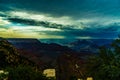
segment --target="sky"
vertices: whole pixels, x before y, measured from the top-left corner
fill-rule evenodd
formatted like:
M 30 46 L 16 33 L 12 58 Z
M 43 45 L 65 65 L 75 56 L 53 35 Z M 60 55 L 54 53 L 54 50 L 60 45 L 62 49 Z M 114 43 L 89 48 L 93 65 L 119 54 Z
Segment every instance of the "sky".
M 120 0 L 0 0 L 0 37 L 9 38 L 29 38 L 48 39 L 104 39 L 110 39 L 117 38 L 120 33 Z

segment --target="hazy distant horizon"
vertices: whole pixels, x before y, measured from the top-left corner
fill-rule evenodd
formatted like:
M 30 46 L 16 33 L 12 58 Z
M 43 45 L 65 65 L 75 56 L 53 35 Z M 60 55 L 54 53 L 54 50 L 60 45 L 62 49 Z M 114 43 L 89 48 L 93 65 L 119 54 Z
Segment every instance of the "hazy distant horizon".
M 64 46 L 70 44 L 70 43 L 74 43 L 75 41 L 75 43 L 80 41 L 87 41 L 89 43 L 100 45 L 108 44 L 112 44 L 110 43 L 113 42 L 114 39 L 43 39 L 29 38 L 6 38 L 8 41 L 13 43 L 20 42 L 31 42 L 35 41 L 36 43 L 36 40 L 41 41 L 39 42 L 50 44 L 50 43 L 54 43 L 59 44 Z M 78 44 L 79 44 L 80 43 L 78 43 Z M 83 42 L 83 44 L 84 44 L 84 43 Z

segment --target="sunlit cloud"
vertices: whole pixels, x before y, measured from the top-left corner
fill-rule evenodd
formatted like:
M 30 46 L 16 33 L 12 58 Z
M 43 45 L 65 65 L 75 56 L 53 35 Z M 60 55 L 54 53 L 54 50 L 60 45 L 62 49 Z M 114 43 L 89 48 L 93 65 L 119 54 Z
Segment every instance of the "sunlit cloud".
M 1 12 L 0 14 L 6 14 L 7 17 L 0 17 L 0 36 L 10 38 L 14 37 L 15 38 L 43 38 L 41 39 L 56 38 L 60 39 L 67 38 L 84 39 L 102 38 L 113 38 L 117 36 L 115 35 L 118 35 L 120 31 L 120 17 L 110 16 L 112 17 L 104 17 L 104 18 L 100 16 L 91 18 L 83 18 L 73 19 L 72 17 L 68 16 L 56 17 L 49 14 L 45 14 L 39 13 L 41 14 L 31 12 L 23 11 L 10 11 L 6 12 Z M 35 25 L 24 24 L 26 23 L 30 23 L 29 19 L 30 20 L 34 22 L 33 23 L 36 21 L 40 21 L 47 24 L 48 25 L 40 25 L 34 24 Z M 8 18 L 15 18 L 17 20 L 18 18 L 18 22 L 13 21 Z M 19 21 L 19 20 L 23 20 L 24 23 L 20 22 Z M 58 25 L 61 24 L 60 26 Z M 7 30 L 6 28 L 7 26 Z M 27 22 L 24 22 L 25 21 Z
M 70 17 L 66 16 L 60 17 L 53 17 L 49 15 L 51 14 L 35 14 L 31 12 L 31 13 L 23 11 L 12 11 L 8 13 L 10 14 L 8 15 L 12 15 L 9 17 L 16 17 L 26 19 L 30 19 L 40 21 L 46 21 L 59 24 L 65 25 L 69 25 L 73 24 L 73 22 Z
M 76 39 L 93 39 L 93 37 L 87 36 L 80 36 L 76 37 Z
M 48 34 L 44 34 L 43 32 L 39 32 L 39 33 L 32 30 L 27 30 L 29 29 L 24 30 L 20 30 L 18 27 L 18 29 L 10 28 L 8 29 L 0 28 L 0 37 L 9 38 L 37 38 L 44 39 L 51 38 L 56 39 L 56 38 L 60 39 L 65 37 L 63 36 L 56 35 Z
M 4 20 L 3 17 L 0 17 L 0 26 L 7 25 L 11 23 L 7 20 Z
M 49 28 L 47 28 L 39 26 L 11 26 L 11 29 L 21 31 L 19 30 L 24 30 L 27 31 L 25 30 L 38 31 L 63 31 L 61 29 Z
M 80 29 L 85 30 L 83 29 L 89 28 L 93 29 L 94 28 L 98 28 L 98 26 L 102 28 L 106 27 L 105 28 L 108 26 L 109 28 L 109 25 L 116 23 L 119 23 L 120 21 L 120 19 L 115 17 L 110 17 L 112 18 L 108 17 L 102 18 L 101 16 L 99 17 L 88 18 L 84 18 L 76 19 L 77 20 L 70 18 L 72 17 L 67 16 L 59 17 L 53 17 L 49 14 L 40 14 L 24 11 L 10 11 L 12 12 L 8 12 L 10 16 L 10 17 L 14 18 L 18 18 L 31 20 L 40 21 L 45 21 L 58 24 L 67 25 L 63 27 L 65 28 L 68 27 L 68 28 L 75 29 Z
M 6 29 L 7 28 L 0 28 L 0 37 L 9 38 L 40 38 L 41 39 L 52 38 L 56 39 L 54 38 L 60 38 L 60 39 L 65 37 L 61 35 L 46 34 L 46 32 L 51 32 L 58 31 L 58 32 L 63 30 L 57 29 L 48 28 L 36 26 L 12 26 Z

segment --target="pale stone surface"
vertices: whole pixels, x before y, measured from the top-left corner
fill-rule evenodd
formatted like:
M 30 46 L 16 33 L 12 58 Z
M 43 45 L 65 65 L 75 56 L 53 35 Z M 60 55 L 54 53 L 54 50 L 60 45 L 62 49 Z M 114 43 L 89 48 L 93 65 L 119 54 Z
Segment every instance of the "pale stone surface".
M 46 77 L 55 77 L 55 73 L 56 75 L 55 70 L 56 69 L 45 69 L 43 72 L 44 75 L 45 73 Z
M 93 78 L 92 77 L 88 77 L 87 80 L 93 80 Z

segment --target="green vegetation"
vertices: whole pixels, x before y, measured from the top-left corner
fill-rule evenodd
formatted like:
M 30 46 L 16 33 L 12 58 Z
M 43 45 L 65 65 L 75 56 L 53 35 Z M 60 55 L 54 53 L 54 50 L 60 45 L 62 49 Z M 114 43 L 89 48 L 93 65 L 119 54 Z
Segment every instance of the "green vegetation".
M 0 39 L 0 69 L 10 66 L 15 67 L 21 64 L 28 65 L 34 65 L 31 61 L 26 58 L 21 56 L 15 47 L 10 44 L 7 40 L 2 39 L 1 41 Z
M 5 69 L 9 72 L 8 79 L 11 80 L 48 80 L 45 75 L 44 75 L 40 72 L 39 71 L 35 71 L 32 67 L 28 66 L 19 65 L 18 67 L 14 68 L 8 67 L 10 68 Z
M 97 56 L 93 56 L 89 58 L 87 66 L 88 70 L 88 75 L 86 76 L 91 76 L 95 79 L 93 80 L 119 80 L 120 74 L 120 39 L 115 40 L 113 43 L 112 43 L 110 48 L 108 48 L 104 47 L 104 46 L 100 48 L 100 52 Z
M 47 78 L 44 74 L 43 76 L 42 72 L 38 66 L 34 63 L 28 59 L 20 55 L 20 54 L 15 47 L 10 44 L 7 40 L 3 39 L 1 39 L 0 42 L 0 70 L 2 70 L 2 73 L 0 75 L 0 80 L 6 79 L 9 80 L 56 80 L 53 78 Z
M 0 80 L 4 80 L 4 79 L 8 78 L 8 74 L 10 74 L 6 71 L 0 70 Z

